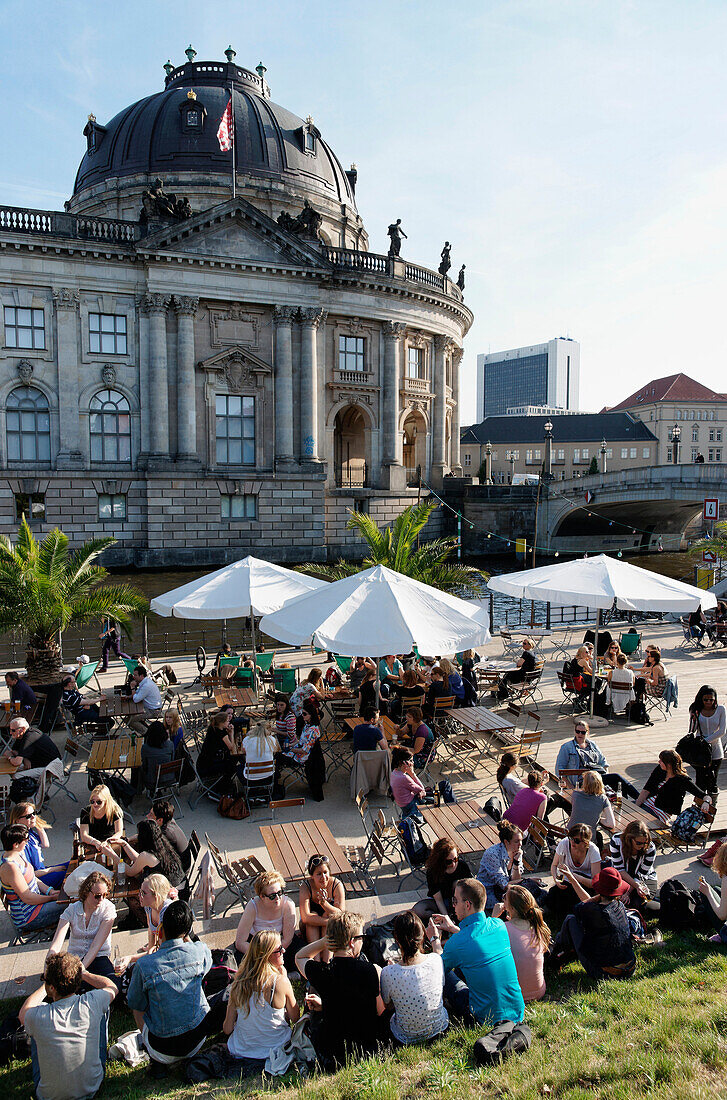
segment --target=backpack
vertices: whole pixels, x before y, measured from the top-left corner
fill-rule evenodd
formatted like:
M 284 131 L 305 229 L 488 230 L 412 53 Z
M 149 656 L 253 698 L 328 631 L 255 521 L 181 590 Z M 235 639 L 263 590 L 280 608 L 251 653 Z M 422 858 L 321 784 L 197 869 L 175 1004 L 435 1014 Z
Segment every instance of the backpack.
M 630 703 L 629 712 L 629 721 L 634 724 L 651 724 L 647 714 L 646 705 L 643 699 L 638 699 Z
M 430 849 L 424 840 L 420 827 L 411 817 L 400 819 L 397 825 L 398 832 L 405 847 L 408 859 L 412 867 L 420 867 L 428 857 Z
M 685 841 L 691 841 L 697 832 L 707 820 L 706 816 L 698 806 L 694 805 L 681 811 L 675 819 L 671 827 L 671 832 L 673 836 Z
M 473 1049 L 473 1053 L 475 1065 L 480 1066 L 498 1064 L 513 1054 L 522 1054 L 530 1048 L 532 1040 L 532 1032 L 527 1024 L 506 1020 L 501 1022 L 487 1034 L 476 1041 Z
M 208 999 L 227 989 L 234 979 L 237 969 L 234 953 L 229 949 L 217 949 L 212 951 L 212 966 L 203 979 L 203 986 L 204 994 Z
M 447 780 L 441 780 L 438 784 L 438 789 L 440 793 L 442 800 L 445 804 L 451 804 L 456 802 L 456 800 L 451 783 Z
M 5 1065 L 14 1058 L 24 1060 L 30 1057 L 30 1041 L 21 1024 L 17 1015 L 9 1015 L 0 1024 L 0 1065 Z
M 704 768 L 710 766 L 712 759 L 711 745 L 700 735 L 690 731 L 678 741 L 675 750 L 685 762 L 696 768 Z
M 390 959 L 396 959 L 399 954 L 399 949 L 393 934 L 393 921 L 389 921 L 379 924 L 371 924 L 365 932 L 363 941 L 362 952 L 370 962 L 381 967 L 385 967 Z
M 660 910 L 659 919 L 660 927 L 677 931 L 694 928 L 701 925 L 705 922 L 704 902 L 701 895 L 696 890 L 691 890 L 677 878 L 672 878 L 662 884 L 659 895 Z
M 217 812 L 219 816 L 234 820 L 243 820 L 250 816 L 250 811 L 246 799 L 242 796 L 223 795 L 217 805 Z

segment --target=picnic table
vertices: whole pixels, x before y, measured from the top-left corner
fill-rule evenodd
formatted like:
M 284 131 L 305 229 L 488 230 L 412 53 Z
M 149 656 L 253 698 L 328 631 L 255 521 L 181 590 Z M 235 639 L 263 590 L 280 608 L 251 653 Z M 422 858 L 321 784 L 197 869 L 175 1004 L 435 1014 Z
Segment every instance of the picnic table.
M 470 800 L 463 802 L 444 804 L 438 807 L 420 806 L 425 822 L 437 840 L 445 838 L 453 842 L 461 854 L 480 852 L 494 844 L 499 843 L 500 838 L 495 823 L 485 817 L 476 800 Z
M 600 825 L 610 833 L 620 832 L 631 822 L 638 821 L 644 824 L 648 828 L 664 828 L 664 823 L 657 818 L 642 806 L 637 806 L 634 802 L 624 799 L 620 808 L 613 802 L 611 806 L 616 824 L 615 829 L 611 830 L 601 820 Z M 566 801 L 572 804 L 572 790 L 559 788 L 559 792 Z
M 299 880 L 307 876 L 307 865 L 311 855 L 320 854 L 328 856 L 331 875 L 351 874 L 352 868 L 344 853 L 324 820 L 317 820 L 260 826 L 260 833 L 274 867 L 287 881 Z
M 84 705 L 95 703 L 99 706 L 100 718 L 112 717 L 119 718 L 136 716 L 144 713 L 144 707 L 143 703 L 134 702 L 133 697 L 108 693 L 96 698 L 89 696 L 84 697 Z
M 104 866 L 105 871 L 111 881 L 110 900 L 116 902 L 138 893 L 138 880 L 129 880 L 124 876 L 123 881 L 119 883 L 117 870 Z M 60 892 L 59 902 L 72 900 L 65 890 L 65 884 L 68 877 L 79 865 L 79 859 L 70 859 Z M 98 852 L 93 855 L 89 854 L 86 858 L 98 862 Z
M 94 740 L 92 744 L 88 762 L 88 770 L 95 770 L 116 773 L 122 772 L 128 768 L 137 768 L 141 766 L 141 753 L 143 738 L 139 737 L 134 740 L 127 736 Z
M 229 688 L 216 688 L 214 693 L 216 705 L 219 707 L 227 706 L 240 707 L 246 707 L 258 704 L 258 699 L 256 694 L 251 688 L 230 686 Z
M 23 708 L 15 710 L 13 706 L 6 702 L 0 710 L 0 729 L 7 729 L 12 720 L 19 717 L 23 717 L 32 725 L 33 719 L 38 708 L 38 704 L 35 704 L 29 708 Z
M 17 770 L 17 767 L 11 763 L 9 759 L 4 757 L 0 757 L 0 775 L 4 776 L 6 775 L 13 776 Z

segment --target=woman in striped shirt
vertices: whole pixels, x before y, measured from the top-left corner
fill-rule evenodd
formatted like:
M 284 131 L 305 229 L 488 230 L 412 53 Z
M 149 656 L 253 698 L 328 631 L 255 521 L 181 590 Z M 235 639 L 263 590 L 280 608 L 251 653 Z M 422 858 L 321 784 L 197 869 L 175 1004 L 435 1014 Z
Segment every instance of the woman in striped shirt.
M 623 880 L 629 884 L 631 888 L 628 897 L 623 899 L 627 906 L 640 909 L 648 902 L 652 891 L 656 892 L 657 880 L 655 867 L 656 847 L 645 824 L 640 821 L 633 821 L 628 823 L 624 830 L 613 834 L 610 841 L 609 854 L 614 866 L 619 872 Z
M 296 727 L 296 717 L 290 705 L 288 697 L 283 694 L 277 694 L 275 698 L 276 713 L 274 721 L 275 729 L 280 745 L 281 751 L 285 752 L 293 744 L 297 742 Z
M 65 907 L 57 902 L 60 891 L 51 889 L 39 881 L 32 866 L 23 854 L 28 838 L 28 830 L 25 825 L 15 824 L 4 827 L 0 832 L 0 839 L 3 849 L 3 855 L 0 861 L 0 883 L 14 926 L 23 933 L 56 926 Z

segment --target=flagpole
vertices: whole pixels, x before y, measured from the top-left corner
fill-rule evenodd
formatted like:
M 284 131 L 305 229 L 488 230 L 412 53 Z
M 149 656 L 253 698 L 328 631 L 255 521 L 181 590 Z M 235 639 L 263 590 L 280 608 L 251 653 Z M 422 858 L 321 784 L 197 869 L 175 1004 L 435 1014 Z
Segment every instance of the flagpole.
M 230 87 L 231 139 L 232 165 L 232 197 L 236 199 L 236 180 L 235 157 L 235 123 L 234 100 L 234 82 L 231 81 Z

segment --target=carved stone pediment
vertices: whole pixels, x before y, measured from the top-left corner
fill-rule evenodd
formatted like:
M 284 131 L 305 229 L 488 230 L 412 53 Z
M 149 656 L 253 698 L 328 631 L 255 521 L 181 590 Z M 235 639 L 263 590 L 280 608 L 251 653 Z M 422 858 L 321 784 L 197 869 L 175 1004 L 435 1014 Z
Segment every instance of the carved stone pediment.
M 221 376 L 230 392 L 238 392 L 261 387 L 265 377 L 272 374 L 272 367 L 246 348 L 236 346 L 224 350 L 198 364 L 198 368 L 207 372 L 215 372 Z

